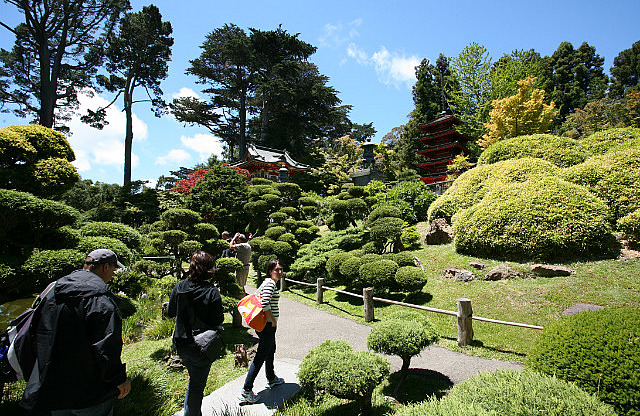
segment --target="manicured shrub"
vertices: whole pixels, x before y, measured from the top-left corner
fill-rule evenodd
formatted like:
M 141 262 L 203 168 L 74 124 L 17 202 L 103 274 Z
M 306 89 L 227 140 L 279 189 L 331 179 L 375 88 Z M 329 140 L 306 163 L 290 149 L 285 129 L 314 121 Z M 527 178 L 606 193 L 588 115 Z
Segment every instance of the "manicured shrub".
M 136 298 L 150 287 L 151 283 L 150 278 L 143 273 L 132 270 L 117 270 L 116 272 L 110 281 L 109 285 L 114 293 L 122 292 L 127 296 L 131 298 Z
M 354 282 L 358 280 L 359 276 L 359 269 L 362 264 L 361 258 L 355 257 L 350 256 L 342 262 L 339 269 L 341 277 L 344 279 L 340 282 L 348 286 L 352 286 Z
M 394 261 L 388 260 L 381 260 L 369 263 L 363 263 L 359 270 L 359 283 L 363 286 L 372 286 L 377 291 L 384 291 L 393 288 L 395 285 L 395 275 L 399 266 Z
M 485 410 L 478 404 L 445 399 L 439 400 L 435 398 L 430 398 L 423 402 L 409 404 L 401 407 L 394 413 L 394 416 L 423 416 L 427 415 L 432 416 L 495 416 L 495 413 L 491 413 Z
M 117 294 L 116 296 L 117 300 L 117 304 L 120 311 L 123 319 L 125 319 L 135 314 L 137 309 L 135 304 L 132 299 L 123 294 Z
M 221 256 L 222 252 L 230 247 L 229 243 L 225 240 L 221 239 L 211 239 L 205 241 L 202 247 L 202 249 L 210 254 L 216 258 Z M 253 247 L 253 239 L 251 244 Z
M 308 228 L 297 228 L 295 231 L 295 238 L 301 242 L 302 244 L 306 244 L 310 242 L 314 239 L 315 234 Z
M 389 217 L 402 218 L 402 212 L 396 207 L 388 205 L 380 205 L 372 211 L 369 215 L 367 219 L 367 225 L 370 226 L 379 218 L 385 217 Z
M 523 158 L 503 161 L 490 165 L 481 165 L 467 171 L 457 178 L 446 192 L 433 202 L 429 208 L 427 221 L 430 222 L 437 218 L 444 218 L 450 223 L 453 215 L 460 210 L 468 208 L 482 200 L 486 193 L 498 185 L 522 182 L 532 179 L 538 179 L 551 176 L 557 176 L 559 168 L 547 161 L 534 158 Z
M 178 245 L 178 252 L 181 258 L 185 261 L 190 261 L 191 256 L 197 251 L 201 250 L 203 246 L 201 242 L 194 240 L 185 240 Z
M 260 255 L 258 259 L 258 270 L 267 272 L 266 271 L 267 267 L 270 261 L 279 258 L 274 254 L 266 254 L 264 255 Z
M 367 339 L 367 347 L 376 352 L 389 355 L 396 355 L 400 357 L 403 363 L 400 372 L 400 380 L 393 395 L 397 397 L 402 390 L 408 374 L 411 358 L 421 353 L 423 349 L 437 341 L 439 337 L 435 329 L 428 319 L 421 317 L 416 319 L 415 314 L 409 313 L 403 315 L 397 314 L 391 318 L 375 324 Z
M 584 390 L 597 396 L 603 401 L 612 405 L 619 414 L 640 415 L 640 373 L 637 368 L 640 361 L 640 309 L 627 307 L 625 308 L 608 308 L 598 311 L 589 311 L 562 318 L 548 325 L 536 341 L 527 358 L 526 366 L 536 371 L 556 376 L 561 379 L 575 383 Z
M 268 228 L 265 232 L 265 236 L 275 241 L 276 240 L 283 234 L 287 232 L 286 228 L 282 226 L 275 226 Z
M 588 153 L 578 140 L 547 134 L 533 134 L 501 140 L 487 147 L 480 156 L 478 160 L 478 165 L 492 164 L 501 161 L 512 159 L 518 159 L 526 157 L 537 158 L 549 161 L 559 167 L 567 167 L 579 164 L 587 159 Z
M 611 151 L 622 150 L 640 146 L 640 129 L 633 127 L 628 127 L 624 128 L 613 128 L 594 133 L 579 142 L 591 153 L 595 155 L 601 155 Z
M 622 232 L 630 239 L 632 243 L 636 245 L 640 244 L 640 208 L 630 213 L 618 220 L 617 229 Z
M 396 283 L 404 290 L 407 291 L 412 292 L 421 290 L 427 282 L 427 273 L 421 269 L 417 267 L 413 266 L 403 266 L 405 267 L 400 267 L 396 273 L 395 278 Z
M 234 257 L 227 257 L 223 258 L 216 259 L 216 273 L 231 273 L 235 274 L 236 271 L 242 269 L 244 266 L 242 262 L 238 259 Z
M 111 237 L 121 241 L 126 244 L 128 248 L 134 250 L 140 247 L 142 237 L 140 233 L 131 227 L 121 223 L 109 222 L 91 222 L 80 228 L 81 236 Z
M 86 255 L 90 250 L 82 252 L 71 249 L 64 249 L 62 250 L 52 250 L 34 251 L 31 255 L 25 262 L 21 269 L 26 273 L 25 279 L 27 279 L 25 286 L 30 287 L 36 290 L 40 290 L 53 281 L 59 279 L 75 270 L 82 268 Z
M 467 209 L 461 211 L 453 217 L 455 248 L 460 252 L 481 256 L 514 259 L 530 259 L 546 261 L 590 257 L 616 256 L 619 247 L 608 222 L 609 210 L 605 204 L 582 187 L 554 177 L 549 177 L 534 181 L 497 186 L 478 203 Z
M 109 249 L 115 252 L 119 260 L 122 264 L 127 265 L 132 261 L 133 255 L 127 246 L 122 242 L 114 238 L 106 237 L 82 237 L 78 243 L 77 250 L 84 254 L 85 256 L 92 251 L 97 249 L 104 248 Z
M 294 230 L 296 227 L 296 220 L 292 218 L 286 218 L 282 223 L 282 224 L 286 229 L 289 232 L 294 231 Z
M 293 249 L 292 245 L 286 242 L 282 241 L 276 241 L 273 246 L 273 251 L 276 256 L 284 262 L 293 255 Z
M 382 255 L 375 253 L 366 253 L 361 256 L 361 257 L 363 264 L 366 263 L 370 263 L 378 261 L 384 259 Z
M 398 253 L 394 253 L 391 259 L 395 261 L 398 265 L 400 267 L 411 266 L 415 266 L 415 258 L 414 254 L 406 251 L 403 251 Z
M 294 234 L 290 233 L 283 233 L 278 239 L 278 241 L 282 241 L 286 242 L 290 244 L 294 244 L 296 238 Z
M 199 213 L 188 209 L 178 208 L 173 208 L 161 213 L 160 218 L 166 225 L 168 229 L 188 230 L 197 224 L 202 222 L 202 218 Z
M 281 207 L 278 212 L 284 213 L 288 217 L 294 218 L 298 216 L 298 212 L 297 208 L 289 206 L 283 206 L 285 207 Z
M 208 223 L 198 223 L 193 226 L 193 231 L 198 241 L 204 242 L 211 239 L 216 239 L 220 237 L 220 233 L 218 229 L 215 225 Z
M 614 222 L 628 214 L 640 208 L 640 158 L 640 145 L 636 148 L 611 152 L 591 158 L 582 164 L 570 168 L 563 172 L 562 177 L 567 180 L 584 186 L 595 195 L 607 202 L 611 210 Z
M 135 262 L 132 267 L 132 270 L 145 275 L 149 277 L 161 277 L 169 274 L 171 267 L 168 262 L 163 262 L 163 263 L 150 260 L 146 260 L 142 259 Z
M 389 217 L 380 217 L 372 223 L 370 223 L 370 238 L 383 246 L 392 245 L 392 251 L 397 251 L 396 247 L 402 233 L 404 222 L 401 218 Z
M 438 197 L 421 181 L 404 181 L 397 184 L 384 194 L 381 203 L 396 206 L 401 210 L 403 219 L 408 222 L 413 223 L 417 221 L 425 221 L 429 205 Z
M 362 245 L 362 249 L 365 254 L 376 254 L 381 253 L 384 249 L 384 245 L 383 245 L 376 241 L 371 241 Z
M 421 244 L 420 239 L 421 241 L 421 236 L 417 231 L 415 226 L 411 225 L 412 226 L 403 226 L 401 236 L 400 234 L 400 239 L 405 250 L 416 250 L 420 248 Z
M 337 252 L 327 259 L 325 266 L 329 276 L 335 280 L 342 281 L 343 277 L 340 272 L 340 267 L 345 260 L 351 257 L 351 255 L 345 252 Z
M 275 213 L 271 213 L 269 216 L 273 221 L 274 222 L 280 224 L 286 219 L 289 217 L 286 213 L 282 212 L 273 212 Z
M 317 385 L 319 377 L 326 367 L 329 361 L 338 353 L 353 351 L 348 341 L 326 340 L 308 353 L 303 359 L 301 363 L 297 374 L 301 387 L 305 393 L 309 393 L 313 394 L 317 390 Z
M 64 226 L 57 229 L 46 231 L 40 239 L 40 248 L 47 249 L 54 249 L 75 248 L 81 238 L 81 234 L 79 230 L 68 226 Z

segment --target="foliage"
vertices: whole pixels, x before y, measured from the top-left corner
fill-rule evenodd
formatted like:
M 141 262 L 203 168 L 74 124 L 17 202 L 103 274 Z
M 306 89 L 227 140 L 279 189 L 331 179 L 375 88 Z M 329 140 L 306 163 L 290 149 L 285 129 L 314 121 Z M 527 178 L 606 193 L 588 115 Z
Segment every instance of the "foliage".
M 403 213 L 402 218 L 409 223 L 413 223 L 426 220 L 427 212 L 430 205 L 438 196 L 433 192 L 421 181 L 404 181 L 398 183 L 385 193 L 380 203 L 383 204 L 399 206 L 398 202 L 406 202 L 410 208 L 409 212 Z
M 469 403 L 446 399 L 440 400 L 432 397 L 422 402 L 408 404 L 399 408 L 394 414 L 396 416 L 421 416 L 425 415 L 436 416 L 493 416 L 494 414 L 486 411 L 479 405 L 473 402 Z
M 185 231 L 190 230 L 201 221 L 201 216 L 195 211 L 188 209 L 176 208 L 167 210 L 161 214 L 160 219 L 165 230 L 176 229 Z
M 640 242 L 640 208 L 634 211 L 619 219 L 617 223 L 617 229 L 622 232 L 637 246 Z
M 515 95 L 501 99 L 494 100 L 489 115 L 490 121 L 484 124 L 488 131 L 478 142 L 479 146 L 486 148 L 492 144 L 505 139 L 530 134 L 547 132 L 554 116 L 554 104 L 548 105 L 543 102 L 545 91 L 533 87 L 535 80 L 534 76 L 518 81 L 519 90 Z
M 430 222 L 437 218 L 443 218 L 449 221 L 456 212 L 469 207 L 481 201 L 485 194 L 497 185 L 513 183 L 534 179 L 557 175 L 559 169 L 549 162 L 534 158 L 523 158 L 503 161 L 490 165 L 484 165 L 478 166 L 464 173 L 456 179 L 448 190 L 432 203 L 429 209 L 427 222 Z
M 391 260 L 379 260 L 376 261 L 364 263 L 360 266 L 359 273 L 359 282 L 362 287 L 372 286 L 372 287 L 383 292 L 391 289 L 395 287 L 395 275 L 398 269 L 398 264 Z
M 7 78 L 12 84 L 13 89 L 7 88 L 0 93 L 0 101 L 15 105 L 14 113 L 20 117 L 34 115 L 38 124 L 51 128 L 65 129 L 62 123 L 70 119 L 70 115 L 78 105 L 78 94 L 81 90 L 92 86 L 93 77 L 99 68 L 102 55 L 102 45 L 105 37 L 111 32 L 118 17 L 129 5 L 128 1 L 114 0 L 88 0 L 83 2 L 81 7 L 72 7 L 66 2 L 49 2 L 41 1 L 27 2 L 8 0 L 26 20 L 13 28 L 2 25 L 15 35 L 15 44 L 11 51 L 2 50 L 0 54 L 2 65 L 0 73 L 5 72 Z
M 131 268 L 132 270 L 145 275 L 149 277 L 154 277 L 159 278 L 165 276 L 169 273 L 171 268 L 169 264 L 150 260 L 146 260 L 142 259 L 144 260 L 139 260 L 134 263 Z
M 390 251 L 395 252 L 399 250 L 399 244 L 403 229 L 404 222 L 401 218 L 389 217 L 381 217 L 369 224 L 371 241 L 373 241 L 386 250 L 390 246 Z
M 245 223 L 244 214 L 242 208 L 247 198 L 247 184 L 243 176 L 230 168 L 216 165 L 207 172 L 202 180 L 196 182 L 186 200 L 186 207 L 200 213 L 205 220 L 214 224 L 219 229 L 239 229 L 241 224 Z
M 133 270 L 126 269 L 128 270 L 117 270 L 113 277 L 109 282 L 109 285 L 114 293 L 122 292 L 130 298 L 136 298 L 142 294 L 150 286 L 151 282 L 150 278 L 143 273 Z
M 66 138 L 60 133 L 46 127 L 34 125 L 16 125 L 0 129 L 0 187 L 28 192 L 41 197 L 54 197 L 59 196 L 72 187 L 81 178 L 71 163 L 75 160 L 75 156 Z
M 140 247 L 142 240 L 142 235 L 137 231 L 131 227 L 120 223 L 108 222 L 92 222 L 84 225 L 80 229 L 82 236 L 101 236 L 114 238 L 119 240 L 126 244 L 128 248 L 134 250 Z
M 490 75 L 491 81 L 491 96 L 494 100 L 512 96 L 518 92 L 518 82 L 529 77 L 535 78 L 534 87 L 539 88 L 542 83 L 542 59 L 539 53 L 532 49 L 528 50 L 514 50 L 509 54 L 505 54 L 493 64 Z
M 70 249 L 65 249 L 61 250 L 52 250 L 34 251 L 21 268 L 27 275 L 22 277 L 27 281 L 21 283 L 32 289 L 41 290 L 51 282 L 60 278 L 80 268 L 84 262 L 86 254 L 76 250 Z
M 567 117 L 562 126 L 563 134 L 574 138 L 578 138 L 598 132 L 604 129 L 631 127 L 640 127 L 640 91 L 631 91 L 624 97 L 620 99 L 604 98 L 587 103 L 583 109 L 577 109 Z
M 610 214 L 607 206 L 581 186 L 570 183 L 555 177 L 544 177 L 539 179 L 513 183 L 500 186 L 493 186 L 481 201 L 470 207 L 457 212 L 452 219 L 454 231 L 456 250 L 463 253 L 472 253 L 483 256 L 513 259 L 531 259 L 548 261 L 560 259 L 567 259 L 616 256 L 619 248 L 611 229 L 609 222 Z
M 402 214 L 400 210 L 396 207 L 388 205 L 380 205 L 372 211 L 369 215 L 367 219 L 367 225 L 372 225 L 377 219 L 385 217 L 389 217 L 402 218 Z
M 339 353 L 352 351 L 352 348 L 348 342 L 342 341 L 326 340 L 318 346 L 310 351 L 303 359 L 297 374 L 302 389 L 308 393 L 313 393 L 316 388 L 318 382 L 321 374 L 324 370 L 329 362 L 335 354 Z
M 362 258 L 354 256 L 350 256 L 343 261 L 339 268 L 340 274 L 343 280 L 340 281 L 340 283 L 348 287 L 353 286 L 353 282 L 356 282 L 360 279 L 359 272 L 360 267 L 363 263 Z
M 396 283 L 405 291 L 411 292 L 420 291 L 424 286 L 427 282 L 427 275 L 424 271 L 417 267 L 413 265 L 409 266 L 399 267 L 396 273 L 395 278 Z
M 640 309 L 628 308 L 608 308 L 598 311 L 589 311 L 563 318 L 545 328 L 527 359 L 527 367 L 575 383 L 581 388 L 613 406 L 619 414 L 636 415 L 640 414 L 640 376 L 637 370 L 637 364 L 640 359 Z
M 348 136 L 342 136 L 337 139 L 331 147 L 321 151 L 325 161 L 319 168 L 312 168 L 311 174 L 317 181 L 323 185 L 322 193 L 334 194 L 338 192 L 342 185 L 348 183 L 350 174 L 354 173 L 358 168 L 362 158 L 363 151 L 360 145 L 355 139 Z
M 534 134 L 516 137 L 499 141 L 486 148 L 480 156 L 478 160 L 479 165 L 489 164 L 510 159 L 515 159 L 527 157 L 537 158 L 549 161 L 559 167 L 567 167 L 579 164 L 583 162 L 588 158 L 588 154 L 581 142 L 571 139 L 548 134 Z
M 640 90 L 640 40 L 633 43 L 632 47 L 622 51 L 613 59 L 613 65 L 610 70 L 611 74 L 611 82 L 609 95 L 615 97 L 620 97 L 628 93 L 632 90 L 636 91 Z
M 569 168 L 562 173 L 562 177 L 567 180 L 584 186 L 591 192 L 609 205 L 614 222 L 640 207 L 640 167 L 640 146 L 624 150 L 612 151 L 603 155 L 593 157 L 581 164 Z
M 640 128 L 626 127 L 628 128 L 615 128 L 598 131 L 579 141 L 588 151 L 594 155 L 602 155 L 606 153 L 640 146 Z
M 338 251 L 327 259 L 325 267 L 329 277 L 330 277 L 337 281 L 343 281 L 343 277 L 340 271 L 341 265 L 348 259 L 352 257 L 352 255 L 346 252 Z
M 110 249 L 115 252 L 120 262 L 126 265 L 133 260 L 133 255 L 125 243 L 117 239 L 109 237 L 97 237 L 89 236 L 87 237 L 82 237 L 78 243 L 77 250 L 87 254 L 94 250 L 102 248 Z

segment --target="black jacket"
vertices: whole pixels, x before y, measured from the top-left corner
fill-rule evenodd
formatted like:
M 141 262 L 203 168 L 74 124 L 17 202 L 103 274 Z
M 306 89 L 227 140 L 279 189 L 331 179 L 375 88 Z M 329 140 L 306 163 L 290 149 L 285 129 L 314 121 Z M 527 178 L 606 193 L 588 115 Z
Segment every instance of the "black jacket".
M 121 362 L 122 338 L 122 319 L 117 304 L 117 299 L 109 290 L 105 282 L 98 275 L 86 270 L 78 270 L 58 280 L 55 289 L 55 305 L 44 305 L 43 313 L 37 328 L 37 338 L 38 358 L 51 357 L 47 362 L 39 363 L 41 370 L 40 388 L 35 391 L 29 385 L 37 385 L 33 380 L 29 381 L 21 403 L 24 407 L 51 410 L 84 408 L 93 406 L 118 395 L 117 386 L 126 381 L 126 366 Z M 48 340 L 54 339 L 52 346 Z
M 219 291 L 211 282 L 185 279 L 179 282 L 174 288 L 170 296 L 167 312 L 168 316 L 176 318 L 176 325 L 173 336 L 175 346 L 183 346 L 193 343 L 193 336 L 208 329 L 214 329 L 224 321 L 224 314 L 221 296 Z

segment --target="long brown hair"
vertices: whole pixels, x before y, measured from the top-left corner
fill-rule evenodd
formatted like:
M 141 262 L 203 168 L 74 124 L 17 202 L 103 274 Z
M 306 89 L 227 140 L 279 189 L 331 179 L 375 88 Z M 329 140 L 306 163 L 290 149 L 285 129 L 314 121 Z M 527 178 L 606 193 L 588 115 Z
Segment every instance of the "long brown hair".
M 189 269 L 187 273 L 190 280 L 205 280 L 213 276 L 215 269 L 215 262 L 212 256 L 208 253 L 204 251 L 196 251 L 191 257 Z

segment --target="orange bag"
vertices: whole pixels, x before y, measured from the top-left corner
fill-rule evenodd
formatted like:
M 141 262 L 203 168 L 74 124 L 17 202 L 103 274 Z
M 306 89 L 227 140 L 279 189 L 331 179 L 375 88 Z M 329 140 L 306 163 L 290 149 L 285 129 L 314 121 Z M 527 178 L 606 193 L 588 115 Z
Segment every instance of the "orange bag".
M 253 294 L 244 297 L 238 304 L 237 308 L 247 325 L 257 331 L 262 331 L 266 325 L 267 319 L 266 315 L 264 311 L 259 297 Z

